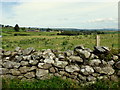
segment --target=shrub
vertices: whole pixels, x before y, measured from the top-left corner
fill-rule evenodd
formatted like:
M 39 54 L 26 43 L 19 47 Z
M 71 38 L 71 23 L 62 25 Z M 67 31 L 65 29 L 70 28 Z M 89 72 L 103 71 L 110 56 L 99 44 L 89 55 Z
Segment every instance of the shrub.
M 68 43 L 68 41 L 64 41 L 63 40 L 62 45 L 67 45 Z

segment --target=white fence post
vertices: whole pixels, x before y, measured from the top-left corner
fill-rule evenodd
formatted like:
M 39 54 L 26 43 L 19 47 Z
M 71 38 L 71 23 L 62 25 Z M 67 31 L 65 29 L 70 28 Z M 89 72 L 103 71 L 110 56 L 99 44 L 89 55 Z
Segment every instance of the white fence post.
M 96 37 L 96 46 L 100 46 L 100 36 L 98 34 Z

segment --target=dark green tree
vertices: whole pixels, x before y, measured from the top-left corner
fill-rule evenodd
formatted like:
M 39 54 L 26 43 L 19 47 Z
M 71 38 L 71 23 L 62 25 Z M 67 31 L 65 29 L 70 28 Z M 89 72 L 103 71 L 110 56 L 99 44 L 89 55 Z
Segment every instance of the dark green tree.
M 21 28 L 23 30 L 21 31 L 25 31 L 25 27 Z
M 19 28 L 20 29 L 17 23 L 14 28 L 15 31 L 18 32 L 19 32 Z

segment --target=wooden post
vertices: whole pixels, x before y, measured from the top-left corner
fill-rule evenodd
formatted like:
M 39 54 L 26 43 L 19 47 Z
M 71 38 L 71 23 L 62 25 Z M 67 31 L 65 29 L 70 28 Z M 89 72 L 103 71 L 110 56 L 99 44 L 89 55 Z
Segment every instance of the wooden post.
M 96 46 L 100 46 L 100 36 L 98 34 L 96 37 Z

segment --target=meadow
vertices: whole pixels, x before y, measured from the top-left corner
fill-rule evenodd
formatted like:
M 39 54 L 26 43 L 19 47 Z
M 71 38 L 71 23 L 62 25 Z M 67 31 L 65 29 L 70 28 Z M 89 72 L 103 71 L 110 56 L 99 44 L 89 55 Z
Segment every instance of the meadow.
M 93 49 L 93 48 L 96 44 L 96 35 L 79 35 L 75 36 L 57 35 L 58 32 L 54 31 L 52 32 L 3 32 L 2 35 L 2 48 L 6 50 L 14 50 L 14 48 L 19 46 L 20 47 L 24 49 L 28 47 L 33 47 L 38 50 L 45 49 L 49 49 L 47 48 L 60 50 L 62 51 L 66 50 L 70 49 L 68 50 L 73 50 L 73 48 L 77 45 L 82 45 L 86 47 L 87 48 Z M 118 43 L 119 45 L 118 39 L 119 35 L 117 34 L 100 34 L 100 39 L 101 37 L 100 44 L 102 46 L 106 46 L 110 48 L 116 48 L 116 50 L 119 46 Z

